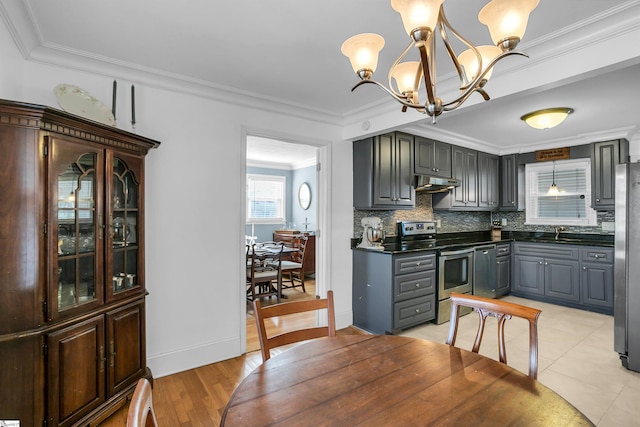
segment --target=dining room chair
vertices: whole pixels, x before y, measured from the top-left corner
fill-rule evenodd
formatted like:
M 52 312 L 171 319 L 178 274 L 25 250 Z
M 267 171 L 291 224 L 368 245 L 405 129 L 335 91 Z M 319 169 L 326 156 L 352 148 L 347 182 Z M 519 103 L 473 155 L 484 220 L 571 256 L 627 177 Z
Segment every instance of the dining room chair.
M 282 292 L 282 258 L 283 244 L 276 242 L 266 242 L 264 243 L 256 243 L 252 245 L 247 245 L 246 252 L 247 264 L 246 271 L 247 299 L 251 301 L 257 300 L 258 298 L 275 296 L 277 300 L 277 304 L 281 302 Z
M 263 362 L 267 361 L 270 357 L 270 350 L 276 347 L 316 338 L 325 337 L 335 337 L 336 333 L 333 291 L 329 290 L 326 298 L 322 299 L 306 300 L 289 302 L 263 307 L 258 299 L 253 301 L 255 317 L 261 349 Z M 265 319 L 293 314 L 326 309 L 327 313 L 328 322 L 327 326 L 319 326 L 308 328 L 304 328 L 286 332 L 269 337 L 267 333 L 267 328 L 265 324 Z
M 126 427 L 157 427 L 158 425 L 153 406 L 152 395 L 152 387 L 150 382 L 145 378 L 139 379 L 133 394 L 128 410 Z
M 476 296 L 467 294 L 451 293 L 451 312 L 449 333 L 446 343 L 451 346 L 455 345 L 459 321 L 459 312 L 461 307 L 469 307 L 479 314 L 479 323 L 472 351 L 478 353 L 482 340 L 487 316 L 494 316 L 498 322 L 498 339 L 499 361 L 507 365 L 507 358 L 505 346 L 505 337 L 504 330 L 505 322 L 513 317 L 517 317 L 527 320 L 529 324 L 529 376 L 537 380 L 538 362 L 538 342 L 537 323 L 541 310 L 510 302 Z
M 306 250 L 308 238 L 303 235 L 296 238 L 294 242 L 297 251 L 291 253 L 289 260 L 282 260 L 283 284 L 283 289 L 293 289 L 296 287 L 301 287 L 302 291 L 306 293 L 305 284 L 305 264 Z

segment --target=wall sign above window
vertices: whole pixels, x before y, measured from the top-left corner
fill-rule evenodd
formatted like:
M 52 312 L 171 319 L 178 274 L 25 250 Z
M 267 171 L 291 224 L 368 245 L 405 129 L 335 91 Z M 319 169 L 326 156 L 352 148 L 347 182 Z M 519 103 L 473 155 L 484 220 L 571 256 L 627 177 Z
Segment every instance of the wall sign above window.
M 559 148 L 543 150 L 539 150 L 535 151 L 536 161 L 542 161 L 561 160 L 570 158 L 570 147 L 565 147 L 563 148 Z

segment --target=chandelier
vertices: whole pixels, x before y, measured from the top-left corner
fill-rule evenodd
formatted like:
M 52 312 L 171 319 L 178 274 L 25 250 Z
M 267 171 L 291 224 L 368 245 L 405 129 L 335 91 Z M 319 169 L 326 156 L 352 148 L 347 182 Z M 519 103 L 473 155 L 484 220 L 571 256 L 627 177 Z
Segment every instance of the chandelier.
M 529 15 L 538 4 L 540 0 L 493 0 L 483 7 L 478 16 L 479 21 L 488 27 L 494 45 L 475 46 L 456 31 L 447 20 L 442 4 L 446 0 L 391 0 L 391 7 L 400 14 L 406 32 L 411 38 L 410 43 L 393 64 L 388 73 L 388 88 L 376 81 L 371 79 L 377 66 L 379 52 L 384 46 L 384 39 L 377 34 L 367 33 L 354 36 L 345 41 L 341 48 L 342 53 L 349 58 L 352 68 L 361 80 L 351 90 L 369 82 L 380 87 L 400 103 L 404 113 L 408 107 L 430 116 L 435 125 L 436 118 L 444 112 L 454 110 L 464 103 L 472 93 L 477 92 L 486 100 L 491 99 L 484 88 L 491 75 L 494 65 L 500 60 L 510 55 L 520 55 L 528 57 L 525 53 L 514 50 L 524 34 Z M 445 102 L 436 95 L 436 35 L 438 31 L 445 48 L 456 70 L 460 80 L 460 92 L 456 98 Z M 449 39 L 449 32 L 468 48 L 457 56 Z M 412 47 L 417 47 L 421 61 L 410 61 L 402 62 Z M 422 79 L 426 90 L 426 101 L 422 104 L 418 95 Z M 392 78 L 396 84 L 392 86 Z

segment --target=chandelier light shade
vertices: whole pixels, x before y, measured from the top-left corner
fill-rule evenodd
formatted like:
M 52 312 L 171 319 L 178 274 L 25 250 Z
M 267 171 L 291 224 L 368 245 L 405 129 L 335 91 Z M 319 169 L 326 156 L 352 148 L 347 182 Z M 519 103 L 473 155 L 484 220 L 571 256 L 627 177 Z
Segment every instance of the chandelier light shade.
M 481 9 L 478 16 L 479 21 L 486 25 L 489 29 L 492 40 L 497 46 L 508 45 L 516 40 L 516 44 L 524 35 L 527 26 L 529 14 L 533 11 L 539 2 L 539 0 L 493 0 Z
M 349 58 L 353 69 L 357 74 L 363 72 L 373 74 L 377 68 L 378 56 L 379 52 L 383 48 L 385 43 L 383 38 L 376 34 L 366 33 L 351 37 L 342 44 L 342 53 Z
M 534 111 L 522 116 L 521 120 L 525 121 L 528 125 L 536 129 L 549 129 L 558 125 L 564 121 L 569 114 L 573 113 L 573 109 L 565 107 L 559 107 L 557 108 L 551 108 Z
M 479 61 L 475 51 L 473 49 L 469 49 L 461 53 L 458 57 L 459 62 L 463 68 L 467 84 L 471 82 L 476 76 L 485 71 L 484 76 L 485 83 L 489 80 L 493 72 L 493 68 L 486 68 L 491 62 L 495 58 L 501 54 L 501 49 L 496 46 L 489 45 L 477 46 L 477 51 L 480 53 L 481 61 Z M 480 65 L 484 65 L 484 68 L 480 69 Z
M 411 37 L 414 30 L 425 27 L 432 31 L 436 26 L 438 21 L 440 8 L 444 0 L 391 0 L 391 7 L 400 14 L 406 33 Z
M 398 57 L 389 71 L 387 87 L 371 78 L 377 66 L 378 54 L 384 45 L 384 39 L 379 35 L 370 33 L 357 35 L 345 41 L 341 49 L 342 53 L 349 58 L 354 71 L 361 80 L 353 87 L 352 91 L 363 84 L 369 83 L 377 85 L 401 104 L 403 112 L 410 108 L 432 117 L 433 124 L 443 112 L 456 109 L 466 101 L 472 93 L 477 92 L 486 100 L 491 99 L 484 89 L 497 62 L 510 55 L 528 55 L 514 50 L 524 34 L 530 13 L 535 9 L 540 0 L 492 0 L 479 12 L 478 20 L 488 26 L 494 46 L 475 46 L 456 31 L 447 20 L 444 11 L 443 0 L 391 0 L 391 7 L 400 14 L 404 28 L 410 39 L 409 45 Z M 438 34 L 460 79 L 460 92 L 454 99 L 445 101 L 437 96 L 436 85 L 436 39 Z M 458 56 L 450 42 L 449 32 L 468 48 Z M 414 46 L 417 50 L 419 62 L 403 60 Z M 417 93 L 423 79 L 427 99 L 422 103 Z

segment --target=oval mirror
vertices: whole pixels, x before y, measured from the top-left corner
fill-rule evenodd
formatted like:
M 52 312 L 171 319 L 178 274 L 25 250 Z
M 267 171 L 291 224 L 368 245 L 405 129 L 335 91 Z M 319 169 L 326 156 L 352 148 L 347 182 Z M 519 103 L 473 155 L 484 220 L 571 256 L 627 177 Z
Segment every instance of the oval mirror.
M 300 186 L 298 190 L 298 201 L 301 208 L 305 210 L 309 208 L 311 201 L 311 191 L 308 183 L 304 182 Z

